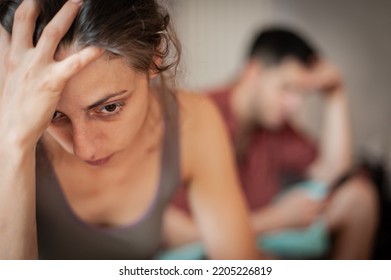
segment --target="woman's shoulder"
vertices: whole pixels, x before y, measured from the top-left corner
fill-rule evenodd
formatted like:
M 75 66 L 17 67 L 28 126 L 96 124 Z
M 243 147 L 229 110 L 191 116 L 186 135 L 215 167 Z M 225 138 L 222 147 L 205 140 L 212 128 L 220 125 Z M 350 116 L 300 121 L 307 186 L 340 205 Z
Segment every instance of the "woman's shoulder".
M 199 165 L 201 161 L 208 160 L 209 157 L 214 157 L 216 152 L 222 147 L 226 147 L 228 137 L 227 130 L 219 111 L 213 102 L 204 94 L 185 91 L 178 91 L 179 121 L 179 125 L 180 129 L 182 162 L 184 169 L 185 176 L 191 174 L 194 169 L 194 165 Z
M 221 121 L 220 113 L 213 101 L 205 93 L 201 92 L 194 92 L 183 90 L 179 90 L 177 93 L 177 97 L 180 116 L 180 122 L 185 130 L 190 125 L 191 130 L 198 129 L 203 130 L 207 126 L 212 125 L 210 126 L 218 125 Z

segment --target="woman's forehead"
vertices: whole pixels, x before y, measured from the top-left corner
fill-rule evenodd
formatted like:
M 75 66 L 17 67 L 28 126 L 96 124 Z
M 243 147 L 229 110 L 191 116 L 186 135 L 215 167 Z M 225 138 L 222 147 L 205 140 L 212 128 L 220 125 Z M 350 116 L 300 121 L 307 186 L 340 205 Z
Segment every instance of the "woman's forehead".
M 140 81 L 146 79 L 145 75 L 141 75 L 126 64 L 123 59 L 118 58 L 114 59 L 109 59 L 105 56 L 103 56 L 92 62 L 71 78 L 66 84 L 61 97 L 62 101 L 77 100 L 83 103 L 88 103 L 95 100 L 103 95 L 118 92 L 125 90 L 130 91 L 134 91 L 140 83 Z M 63 51 L 58 54 L 60 59 L 66 59 L 69 55 L 73 55 L 75 53 Z

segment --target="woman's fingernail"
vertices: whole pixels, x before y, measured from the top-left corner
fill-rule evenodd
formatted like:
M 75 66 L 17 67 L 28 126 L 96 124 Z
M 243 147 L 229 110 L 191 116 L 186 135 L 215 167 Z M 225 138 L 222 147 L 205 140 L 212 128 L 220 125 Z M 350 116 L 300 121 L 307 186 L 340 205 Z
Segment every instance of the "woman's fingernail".
M 74 3 L 78 4 L 82 2 L 82 0 L 68 0 Z

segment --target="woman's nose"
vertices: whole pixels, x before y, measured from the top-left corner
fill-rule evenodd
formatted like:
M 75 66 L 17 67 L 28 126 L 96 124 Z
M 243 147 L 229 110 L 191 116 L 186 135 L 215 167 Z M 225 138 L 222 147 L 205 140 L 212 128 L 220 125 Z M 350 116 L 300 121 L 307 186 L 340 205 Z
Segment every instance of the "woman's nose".
M 90 131 L 85 127 L 74 127 L 73 130 L 73 150 L 74 154 L 82 160 L 87 161 L 95 160 L 94 159 L 96 155 L 95 141 L 95 137 L 93 136 L 91 131 Z

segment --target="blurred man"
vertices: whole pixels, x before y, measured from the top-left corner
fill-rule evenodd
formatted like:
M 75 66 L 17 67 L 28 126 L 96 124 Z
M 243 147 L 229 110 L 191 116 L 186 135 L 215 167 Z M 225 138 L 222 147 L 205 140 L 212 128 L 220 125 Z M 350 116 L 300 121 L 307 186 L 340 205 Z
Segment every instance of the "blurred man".
M 311 250 L 301 249 L 304 253 L 300 255 L 300 245 L 315 248 L 314 257 L 325 256 L 336 259 L 370 259 L 373 240 L 377 225 L 378 215 L 378 208 L 375 190 L 364 175 L 354 175 L 334 189 L 336 181 L 352 168 L 351 126 L 349 117 L 347 95 L 343 79 L 335 67 L 317 53 L 315 49 L 298 35 L 288 30 L 275 28 L 261 32 L 252 45 L 242 72 L 232 84 L 211 94 L 211 98 L 219 108 L 227 125 L 236 154 L 238 170 L 243 188 L 251 213 L 254 229 L 261 237 L 259 244 L 267 253 L 280 257 L 311 257 Z M 303 99 L 314 91 L 322 95 L 324 110 L 322 133 L 318 145 L 312 143 L 292 119 L 302 108 Z M 167 228 L 178 231 L 178 240 L 187 235 L 189 241 L 197 238 L 196 229 L 192 228 L 191 218 L 173 208 L 168 211 Z M 179 193 L 174 203 L 180 209 L 188 209 L 182 195 Z M 324 246 L 318 244 L 322 238 L 331 242 L 331 246 L 325 251 Z M 293 182 L 295 187 L 286 192 L 286 186 L 292 186 Z

